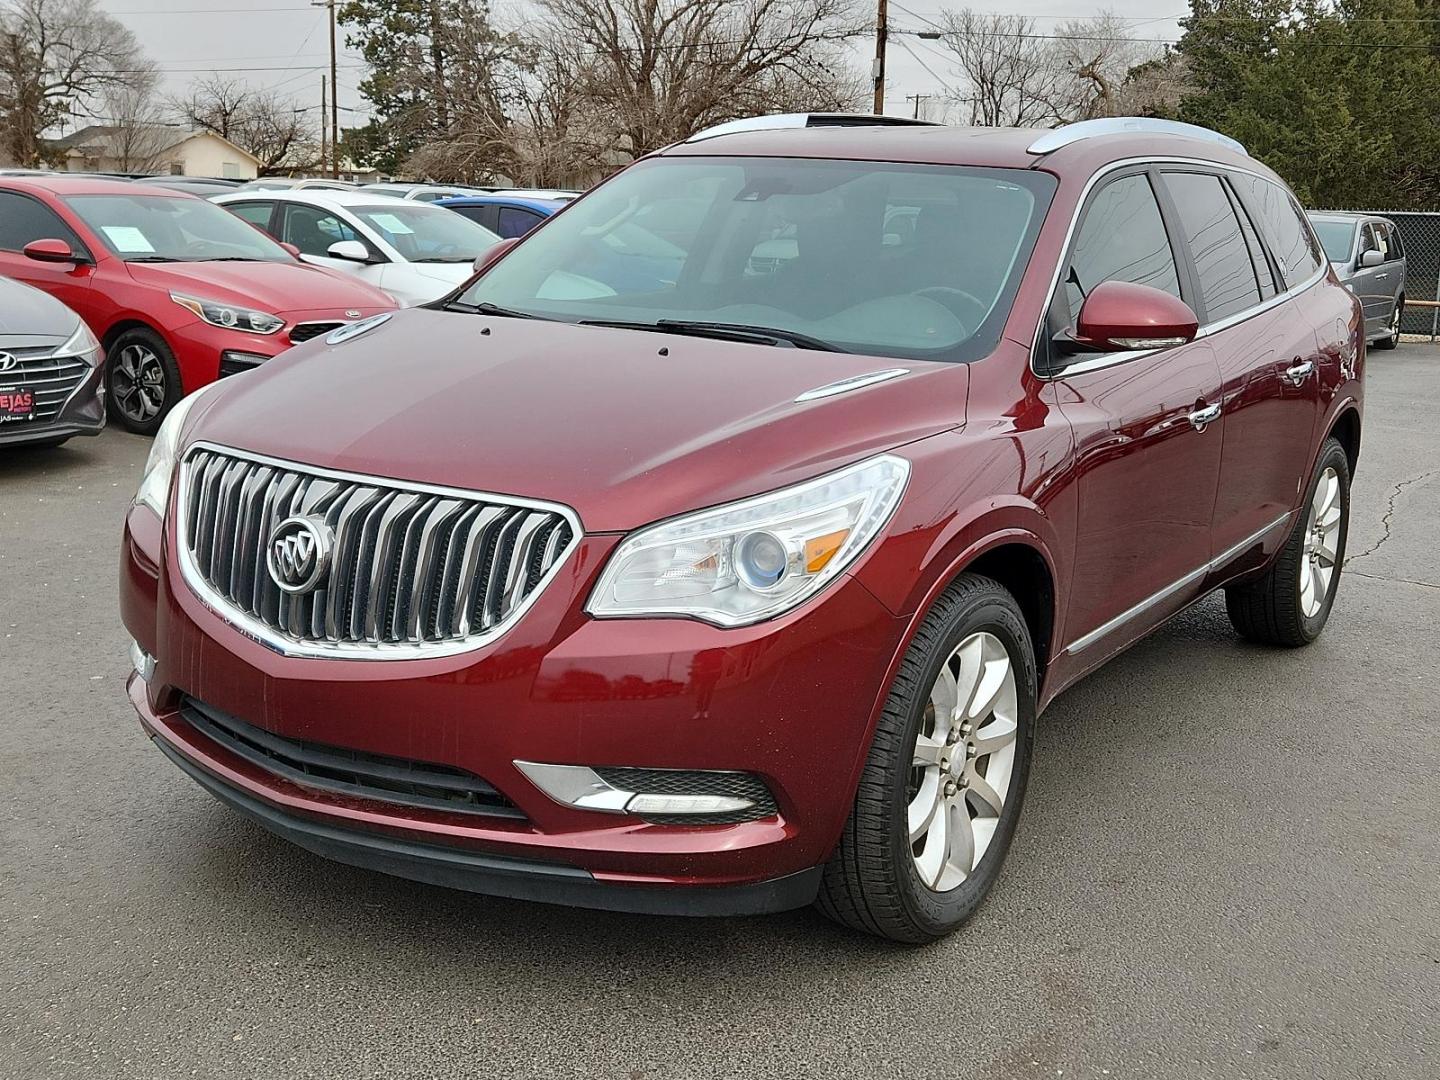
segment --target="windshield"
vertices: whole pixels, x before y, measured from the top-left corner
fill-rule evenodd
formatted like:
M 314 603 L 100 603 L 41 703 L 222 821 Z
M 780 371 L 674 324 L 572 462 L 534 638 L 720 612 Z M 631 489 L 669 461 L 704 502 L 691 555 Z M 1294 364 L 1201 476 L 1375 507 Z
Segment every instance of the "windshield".
M 198 261 L 231 260 L 289 262 L 294 260 L 287 252 L 267 236 L 219 206 L 199 198 L 136 194 L 71 195 L 64 200 L 114 254 L 126 261 Z
M 459 298 L 461 304 L 485 304 L 546 318 L 653 324 L 665 320 L 773 328 L 852 352 L 940 360 L 975 360 L 993 350 L 1055 184 L 1051 175 L 1020 170 L 762 158 L 659 158 L 631 167 L 547 223 Z
M 348 207 L 349 211 L 378 233 L 407 261 L 435 263 L 470 262 L 500 240 L 499 235 L 450 210 L 397 200 L 384 205 Z
M 1356 222 L 1312 219 L 1312 223 L 1324 249 L 1327 259 L 1332 262 L 1348 262 L 1350 258 L 1356 226 Z

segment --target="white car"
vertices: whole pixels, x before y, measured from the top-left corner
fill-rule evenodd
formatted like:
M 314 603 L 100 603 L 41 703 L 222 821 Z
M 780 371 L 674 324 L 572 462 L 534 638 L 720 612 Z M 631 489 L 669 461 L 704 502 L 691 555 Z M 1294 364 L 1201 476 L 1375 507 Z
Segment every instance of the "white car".
M 365 193 L 385 195 L 409 201 L 432 202 L 448 198 L 486 193 L 485 189 L 478 189 L 460 185 L 446 185 L 404 182 L 385 182 L 363 185 L 355 190 Z
M 439 299 L 470 278 L 475 259 L 500 240 L 497 234 L 447 209 L 371 193 L 306 190 L 255 191 L 246 189 L 210 199 L 280 241 L 297 247 L 303 261 L 353 274 L 391 294 L 401 306 L 411 306 Z

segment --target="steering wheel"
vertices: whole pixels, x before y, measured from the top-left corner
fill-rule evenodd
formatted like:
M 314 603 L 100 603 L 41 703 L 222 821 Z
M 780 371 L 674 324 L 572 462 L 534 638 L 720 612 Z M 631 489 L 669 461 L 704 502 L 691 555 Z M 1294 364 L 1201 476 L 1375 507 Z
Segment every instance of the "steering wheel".
M 932 286 L 917 291 L 914 295 L 933 300 L 945 307 L 953 314 L 968 328 L 973 327 L 978 328 L 988 314 L 990 307 L 972 294 L 962 289 L 946 286 Z

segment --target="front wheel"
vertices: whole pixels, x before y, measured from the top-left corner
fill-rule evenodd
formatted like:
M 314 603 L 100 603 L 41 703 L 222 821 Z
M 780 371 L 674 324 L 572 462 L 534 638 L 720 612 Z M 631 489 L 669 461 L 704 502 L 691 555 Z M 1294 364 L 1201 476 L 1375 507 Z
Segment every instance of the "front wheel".
M 849 927 L 900 942 L 917 944 L 937 939 L 958 928 L 979 906 L 995 882 L 1019 818 L 1030 765 L 1037 682 L 1033 648 L 1023 616 L 1011 594 L 992 579 L 966 573 L 935 604 L 906 653 L 882 713 L 849 820 L 825 872 L 818 903 L 824 913 Z
M 1336 595 L 1346 547 L 1350 501 L 1350 476 L 1348 459 L 1341 444 L 1333 438 L 1324 443 L 1306 503 L 1286 543 L 1268 572 L 1257 581 L 1225 589 L 1227 612 L 1235 629 L 1245 638 L 1261 643 L 1295 647 L 1308 644 L 1317 638 L 1327 622 Z
M 153 435 L 168 412 L 183 394 L 180 374 L 173 353 L 160 335 L 147 328 L 135 328 L 120 334 L 107 351 L 107 393 L 113 413 L 127 430 L 141 435 Z

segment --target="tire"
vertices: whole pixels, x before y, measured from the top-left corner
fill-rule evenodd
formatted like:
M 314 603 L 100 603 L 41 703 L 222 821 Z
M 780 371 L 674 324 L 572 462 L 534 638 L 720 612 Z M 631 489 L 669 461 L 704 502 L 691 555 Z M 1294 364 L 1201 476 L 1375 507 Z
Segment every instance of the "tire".
M 825 869 L 817 903 L 823 913 L 848 927 L 901 943 L 922 944 L 952 933 L 977 910 L 996 880 L 1020 815 L 1031 762 L 1037 679 L 1033 648 L 1023 615 L 1011 594 L 990 578 L 965 573 L 935 603 L 907 651 L 883 709 L 849 818 L 836 850 Z M 942 671 L 955 675 L 956 701 L 990 700 L 969 734 L 943 721 L 931 694 L 943 695 Z M 913 809 L 939 806 L 929 830 L 912 843 L 908 820 Z M 1014 685 L 1003 676 L 969 684 L 970 674 L 982 665 L 989 674 L 1002 655 Z M 973 869 L 963 875 L 965 827 L 971 829 Z M 989 798 L 1002 795 L 999 815 L 983 812 L 982 783 Z M 972 757 L 970 739 L 985 740 Z M 933 778 L 935 803 L 925 797 Z M 993 684 L 999 692 L 971 694 Z M 953 851 L 958 863 L 937 857 Z M 922 756 L 933 759 L 929 766 L 916 764 Z
M 106 351 L 106 383 L 108 403 L 112 414 L 126 430 L 143 435 L 154 435 L 167 413 L 183 395 L 184 390 L 173 352 L 159 334 L 149 328 L 137 327 L 126 331 L 114 340 Z
M 1392 350 L 1398 346 L 1400 339 L 1400 324 L 1404 306 L 1404 297 L 1402 296 L 1396 303 L 1387 335 L 1376 340 L 1374 347 L 1381 350 Z
M 1233 626 L 1241 636 L 1253 642 L 1290 647 L 1305 646 L 1317 638 L 1328 620 L 1339 584 L 1347 540 L 1350 503 L 1350 479 L 1348 459 L 1340 443 L 1332 438 L 1325 441 L 1308 491 L 1304 508 L 1283 548 L 1265 575 L 1254 582 L 1226 587 L 1226 608 Z M 1328 527 L 1327 542 L 1317 550 L 1317 512 L 1322 514 L 1321 520 L 1329 520 L 1334 506 L 1340 514 Z M 1326 501 L 1331 478 L 1335 482 L 1333 501 Z M 1306 581 L 1312 582 L 1313 591 L 1306 599 Z M 1328 578 L 1321 572 L 1328 560 Z

